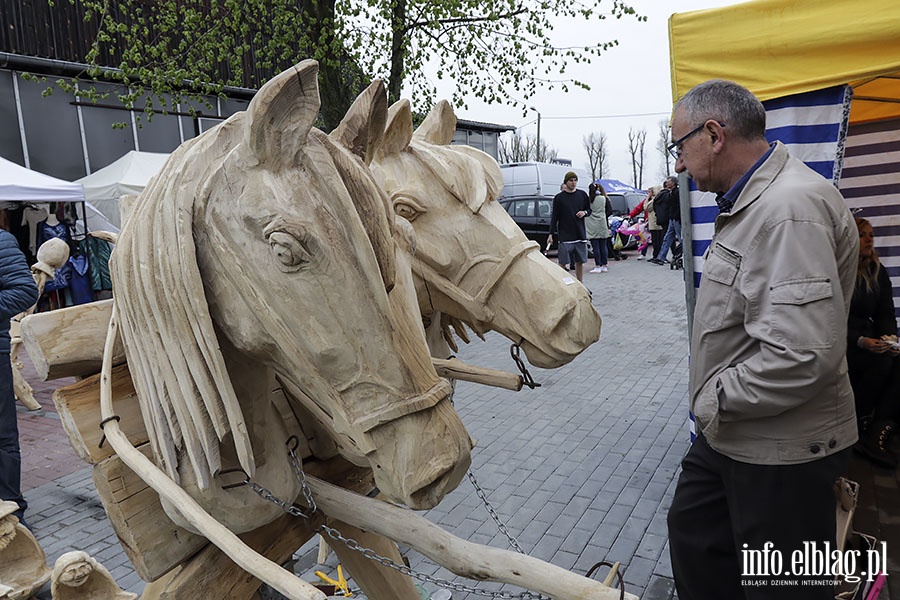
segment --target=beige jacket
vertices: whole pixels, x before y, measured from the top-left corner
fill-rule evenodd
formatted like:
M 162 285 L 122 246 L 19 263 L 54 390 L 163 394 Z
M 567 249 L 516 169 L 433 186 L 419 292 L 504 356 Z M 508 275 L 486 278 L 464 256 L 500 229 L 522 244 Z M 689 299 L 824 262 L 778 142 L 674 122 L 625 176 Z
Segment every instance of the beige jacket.
M 834 186 L 789 154 L 780 141 L 768 159 L 751 177 L 730 213 L 718 216 L 711 245 L 707 251 L 692 326 L 690 378 L 691 407 L 699 430 L 715 450 L 738 461 L 759 464 L 792 464 L 812 461 L 849 447 L 858 439 L 854 405 L 846 364 L 846 323 L 855 280 L 859 241 L 857 229 L 842 196 Z

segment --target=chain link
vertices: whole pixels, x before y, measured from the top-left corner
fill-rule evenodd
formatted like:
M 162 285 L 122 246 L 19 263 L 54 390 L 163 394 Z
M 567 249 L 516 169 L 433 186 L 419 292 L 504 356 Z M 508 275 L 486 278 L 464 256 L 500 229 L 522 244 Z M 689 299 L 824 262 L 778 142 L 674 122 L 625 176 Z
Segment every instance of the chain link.
M 521 554 L 526 554 L 515 537 L 509 531 L 507 527 L 500 518 L 492 505 L 487 498 L 485 493 L 477 482 L 473 473 L 470 469 L 466 474 L 474 488 L 477 495 L 481 500 L 493 520 L 497 526 L 499 531 L 507 537 L 511 547 Z
M 523 384 L 531 389 L 535 389 L 543 384 L 536 383 L 527 368 L 524 361 L 520 356 L 521 342 L 510 345 L 510 353 L 512 358 L 523 377 Z
M 362 546 L 358 541 L 344 536 L 335 528 L 322 524 L 314 531 L 325 534 L 330 538 L 361 554 L 368 559 L 423 582 L 454 591 L 503 600 L 553 600 L 539 593 L 525 591 L 516 593 L 504 591 L 492 591 L 465 585 L 414 570 L 387 557 L 381 556 L 372 549 Z M 263 499 L 273 503 L 292 516 L 299 517 L 310 520 L 318 510 L 301 463 L 295 452 L 296 445 L 291 447 L 293 436 L 288 441 L 288 450 L 307 508 L 305 509 L 279 499 L 269 490 L 246 477 L 245 482 L 247 486 Z M 470 478 L 478 494 L 487 507 L 492 517 L 518 551 L 523 552 L 514 537 L 510 534 L 488 502 L 482 491 L 469 471 Z

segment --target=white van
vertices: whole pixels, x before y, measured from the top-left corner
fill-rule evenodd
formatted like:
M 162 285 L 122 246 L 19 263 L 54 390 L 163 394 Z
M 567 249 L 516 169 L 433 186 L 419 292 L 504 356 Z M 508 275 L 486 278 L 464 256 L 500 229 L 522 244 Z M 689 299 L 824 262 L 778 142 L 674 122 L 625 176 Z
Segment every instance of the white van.
M 578 182 L 577 187 L 587 192 L 591 181 L 590 175 L 585 170 L 563 165 L 547 163 L 529 162 L 522 163 L 509 163 L 500 165 L 503 176 L 504 186 L 500 196 L 506 198 L 524 196 L 555 196 L 559 191 L 566 173 L 573 170 L 578 176 Z

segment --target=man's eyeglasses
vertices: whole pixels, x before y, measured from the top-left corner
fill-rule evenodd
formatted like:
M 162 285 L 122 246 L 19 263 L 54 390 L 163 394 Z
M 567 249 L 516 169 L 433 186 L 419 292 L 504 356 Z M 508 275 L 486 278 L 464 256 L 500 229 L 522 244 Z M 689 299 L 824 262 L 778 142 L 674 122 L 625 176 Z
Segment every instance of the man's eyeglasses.
M 668 145 L 666 149 L 669 153 L 676 161 L 681 158 L 682 152 L 681 145 L 688 139 L 703 129 L 708 121 L 708 119 L 677 140 Z M 717 122 L 721 127 L 725 127 L 725 123 Z

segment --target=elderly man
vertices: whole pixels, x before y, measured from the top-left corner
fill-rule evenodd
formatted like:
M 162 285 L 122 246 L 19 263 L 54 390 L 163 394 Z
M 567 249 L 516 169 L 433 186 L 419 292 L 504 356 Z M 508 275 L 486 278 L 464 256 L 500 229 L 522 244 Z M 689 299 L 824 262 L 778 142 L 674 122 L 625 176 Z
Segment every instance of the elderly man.
M 857 438 L 853 398 L 845 361 L 847 316 L 854 285 L 859 239 L 852 217 L 836 187 L 789 154 L 784 144 L 766 142 L 764 106 L 746 89 L 730 81 L 712 80 L 694 87 L 675 105 L 670 150 L 676 158 L 676 172 L 688 171 L 701 191 L 716 192 L 719 210 L 693 317 L 690 370 L 690 400 L 699 435 L 686 456 L 668 517 L 673 572 L 680 600 L 791 598 L 833 600 L 835 591 L 810 563 L 812 577 L 802 577 L 793 562 L 797 549 L 834 550 L 836 536 L 834 482 L 849 462 L 849 449 Z M 782 559 L 779 575 L 767 556 Z

